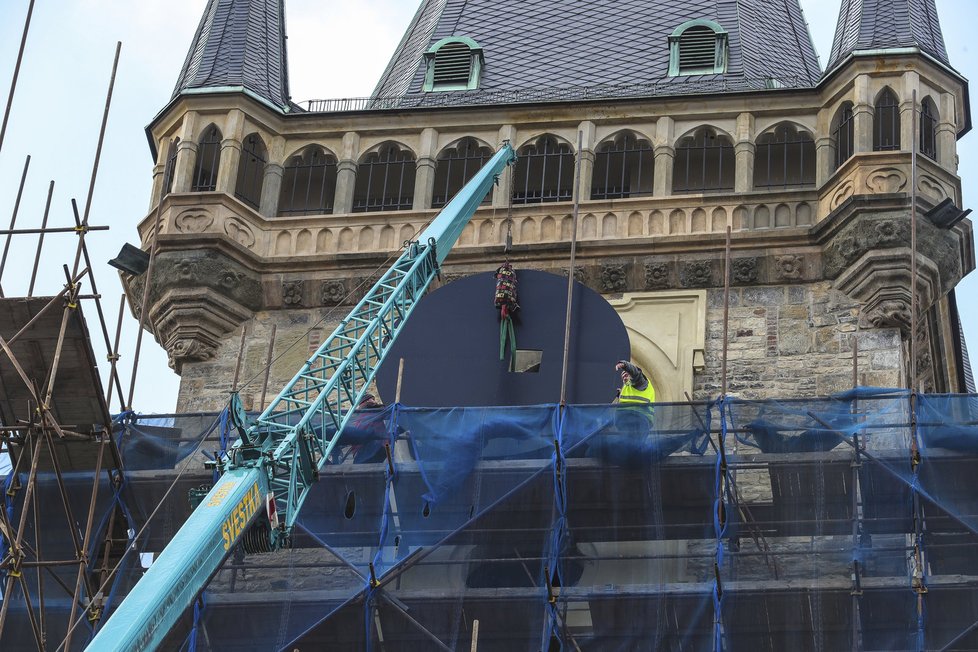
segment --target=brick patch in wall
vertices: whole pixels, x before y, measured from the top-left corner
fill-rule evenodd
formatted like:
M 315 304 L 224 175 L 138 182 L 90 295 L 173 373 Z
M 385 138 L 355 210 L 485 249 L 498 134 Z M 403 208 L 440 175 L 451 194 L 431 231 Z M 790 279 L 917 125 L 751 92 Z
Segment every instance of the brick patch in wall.
M 778 312 L 777 308 L 771 308 L 766 311 L 766 322 L 767 338 L 766 357 L 778 357 L 779 353 L 778 334 Z

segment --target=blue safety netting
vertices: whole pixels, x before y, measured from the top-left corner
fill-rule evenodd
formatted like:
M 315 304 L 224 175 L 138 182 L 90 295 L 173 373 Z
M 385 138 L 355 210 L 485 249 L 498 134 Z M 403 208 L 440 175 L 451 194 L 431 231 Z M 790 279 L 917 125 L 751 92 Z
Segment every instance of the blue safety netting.
M 862 388 L 830 398 L 655 405 L 426 409 L 395 406 L 356 413 L 302 509 L 292 548 L 270 554 L 233 553 L 166 642 L 169 650 L 507 650 L 831 651 L 978 650 L 978 483 L 978 396 L 923 396 L 900 390 Z M 137 526 L 155 512 L 136 557 L 116 581 L 116 602 L 190 513 L 185 490 L 215 480 L 202 463 L 227 448 L 235 435 L 220 415 L 131 419 L 120 439 L 123 454 L 134 467 L 117 491 Z M 165 493 L 179 468 L 187 473 L 169 494 Z

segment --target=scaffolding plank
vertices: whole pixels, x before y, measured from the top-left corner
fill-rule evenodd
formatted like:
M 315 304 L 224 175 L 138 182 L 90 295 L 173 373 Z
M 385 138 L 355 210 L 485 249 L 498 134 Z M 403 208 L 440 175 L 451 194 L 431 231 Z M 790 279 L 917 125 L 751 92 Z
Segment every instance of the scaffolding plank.
M 70 311 L 49 409 L 63 430 L 78 433 L 83 437 L 54 438 L 62 471 L 90 470 L 95 467 L 98 456 L 98 438 L 109 429 L 110 417 L 87 326 L 80 305 Z M 59 303 L 38 319 L 10 348 L 28 378 L 44 391 L 54 362 L 64 309 Z M 16 429 L 36 418 L 36 401 L 5 354 L 0 364 L 0 426 Z M 0 335 L 9 340 L 34 318 L 51 301 L 52 297 L 0 298 Z M 29 468 L 31 451 L 20 445 L 21 437 L 9 437 L 15 458 L 22 450 L 28 457 L 22 461 L 22 468 Z M 110 468 L 118 464 L 118 454 L 113 443 L 103 460 L 103 467 Z M 49 454 L 45 450 L 39 462 L 39 470 L 50 470 L 52 466 Z

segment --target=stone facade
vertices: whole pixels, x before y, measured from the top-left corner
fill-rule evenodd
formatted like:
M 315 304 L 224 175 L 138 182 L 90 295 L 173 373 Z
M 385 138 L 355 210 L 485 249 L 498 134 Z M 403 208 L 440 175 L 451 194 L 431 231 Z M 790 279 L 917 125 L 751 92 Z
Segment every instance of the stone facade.
M 946 229 L 931 222 L 924 214 L 945 198 L 961 204 L 954 135 L 966 126 L 963 82 L 941 65 L 909 53 L 878 60 L 855 58 L 811 90 L 718 95 L 701 102 L 688 97 L 406 110 L 280 114 L 242 94 L 179 95 L 150 126 L 159 154 L 149 215 L 139 224 L 144 246 L 149 244 L 159 204 L 161 250 L 149 310 L 155 334 L 183 379 L 178 410 L 214 409 L 225 403 L 238 354 L 239 328 L 247 329 L 242 379 L 259 373 L 267 353 L 269 325 L 277 324 L 276 356 L 288 342 L 300 341 L 274 364 L 268 391 L 269 398 L 297 370 L 313 345 L 306 332 L 326 314 L 330 325 L 362 295 L 376 272 L 438 212 L 430 206 L 438 155 L 467 136 L 492 149 L 509 140 L 517 148 L 546 134 L 568 145 L 582 139 L 581 188 L 591 189 L 595 154 L 605 142 L 626 131 L 654 146 L 654 191 L 651 196 L 581 200 L 577 279 L 615 302 L 630 293 L 705 292 L 705 307 L 679 347 L 692 353 L 670 370 L 657 353 L 635 359 L 670 385 L 662 394 L 675 400 L 712 398 L 721 391 L 725 239 L 731 229 L 727 392 L 747 397 L 824 395 L 852 386 L 854 340 L 859 343 L 854 367 L 860 384 L 893 386 L 907 383 L 910 330 L 910 196 L 917 194 L 918 387 L 940 391 L 962 391 L 951 336 L 948 293 L 974 266 L 971 224 L 966 220 Z M 503 174 L 491 200 L 478 209 L 446 263 L 445 278 L 494 269 L 510 231 L 515 266 L 566 274 L 573 223 L 570 201 L 508 206 L 512 179 Z M 939 110 L 935 158 L 919 156 L 916 176 L 911 169 L 910 132 L 905 130 L 902 151 L 872 151 L 873 99 L 884 88 L 890 88 L 907 104 L 913 95 L 931 98 Z M 417 167 L 411 210 L 351 213 L 358 161 L 389 141 L 414 153 Z M 672 190 L 677 142 L 704 125 L 729 138 L 736 150 L 735 190 L 685 195 Z M 290 157 L 312 143 L 336 156 L 337 176 L 332 214 L 278 217 L 283 169 Z M 767 190 L 753 187 L 757 137 L 784 123 L 811 136 L 816 146 L 815 184 Z M 254 208 L 236 198 L 234 174 L 244 137 L 256 132 L 268 147 L 260 202 Z M 215 192 L 191 192 L 197 139 L 211 124 L 219 127 L 225 140 Z M 854 106 L 854 154 L 837 167 L 833 119 L 846 102 Z M 651 327 L 632 336 L 648 341 L 648 351 L 669 351 L 675 344 Z M 163 193 L 169 144 L 179 137 L 170 194 Z M 141 295 L 140 278 L 129 283 L 134 303 Z M 255 408 L 254 385 L 244 394 Z

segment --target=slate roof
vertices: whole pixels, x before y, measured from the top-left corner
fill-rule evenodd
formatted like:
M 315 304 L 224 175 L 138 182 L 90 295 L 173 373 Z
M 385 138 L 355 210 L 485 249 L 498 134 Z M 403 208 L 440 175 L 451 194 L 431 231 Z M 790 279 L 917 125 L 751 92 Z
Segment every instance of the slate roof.
M 831 71 L 848 56 L 855 51 L 915 47 L 950 66 L 936 8 L 935 0 L 843 0 L 827 70 Z
M 209 0 L 206 7 L 173 93 L 174 98 L 189 89 L 245 88 L 271 104 L 282 109 L 290 108 L 285 39 L 284 0 Z
M 748 80 L 760 80 L 760 87 L 814 87 L 822 73 L 798 0 L 550 0 L 424 0 L 373 93 L 375 97 L 393 97 L 421 93 L 424 77 L 423 53 L 438 40 L 450 36 L 472 37 L 484 50 L 485 62 L 479 91 L 468 92 L 499 97 L 501 92 L 519 89 L 558 89 L 572 87 L 620 87 L 655 86 L 657 92 L 669 93 L 672 84 L 678 92 L 692 81 L 723 82 L 718 87 L 734 89 Z M 728 32 L 729 53 L 727 71 L 724 75 L 669 78 L 669 35 L 681 24 L 694 18 L 716 21 Z M 765 85 L 765 79 L 777 79 L 777 83 Z

